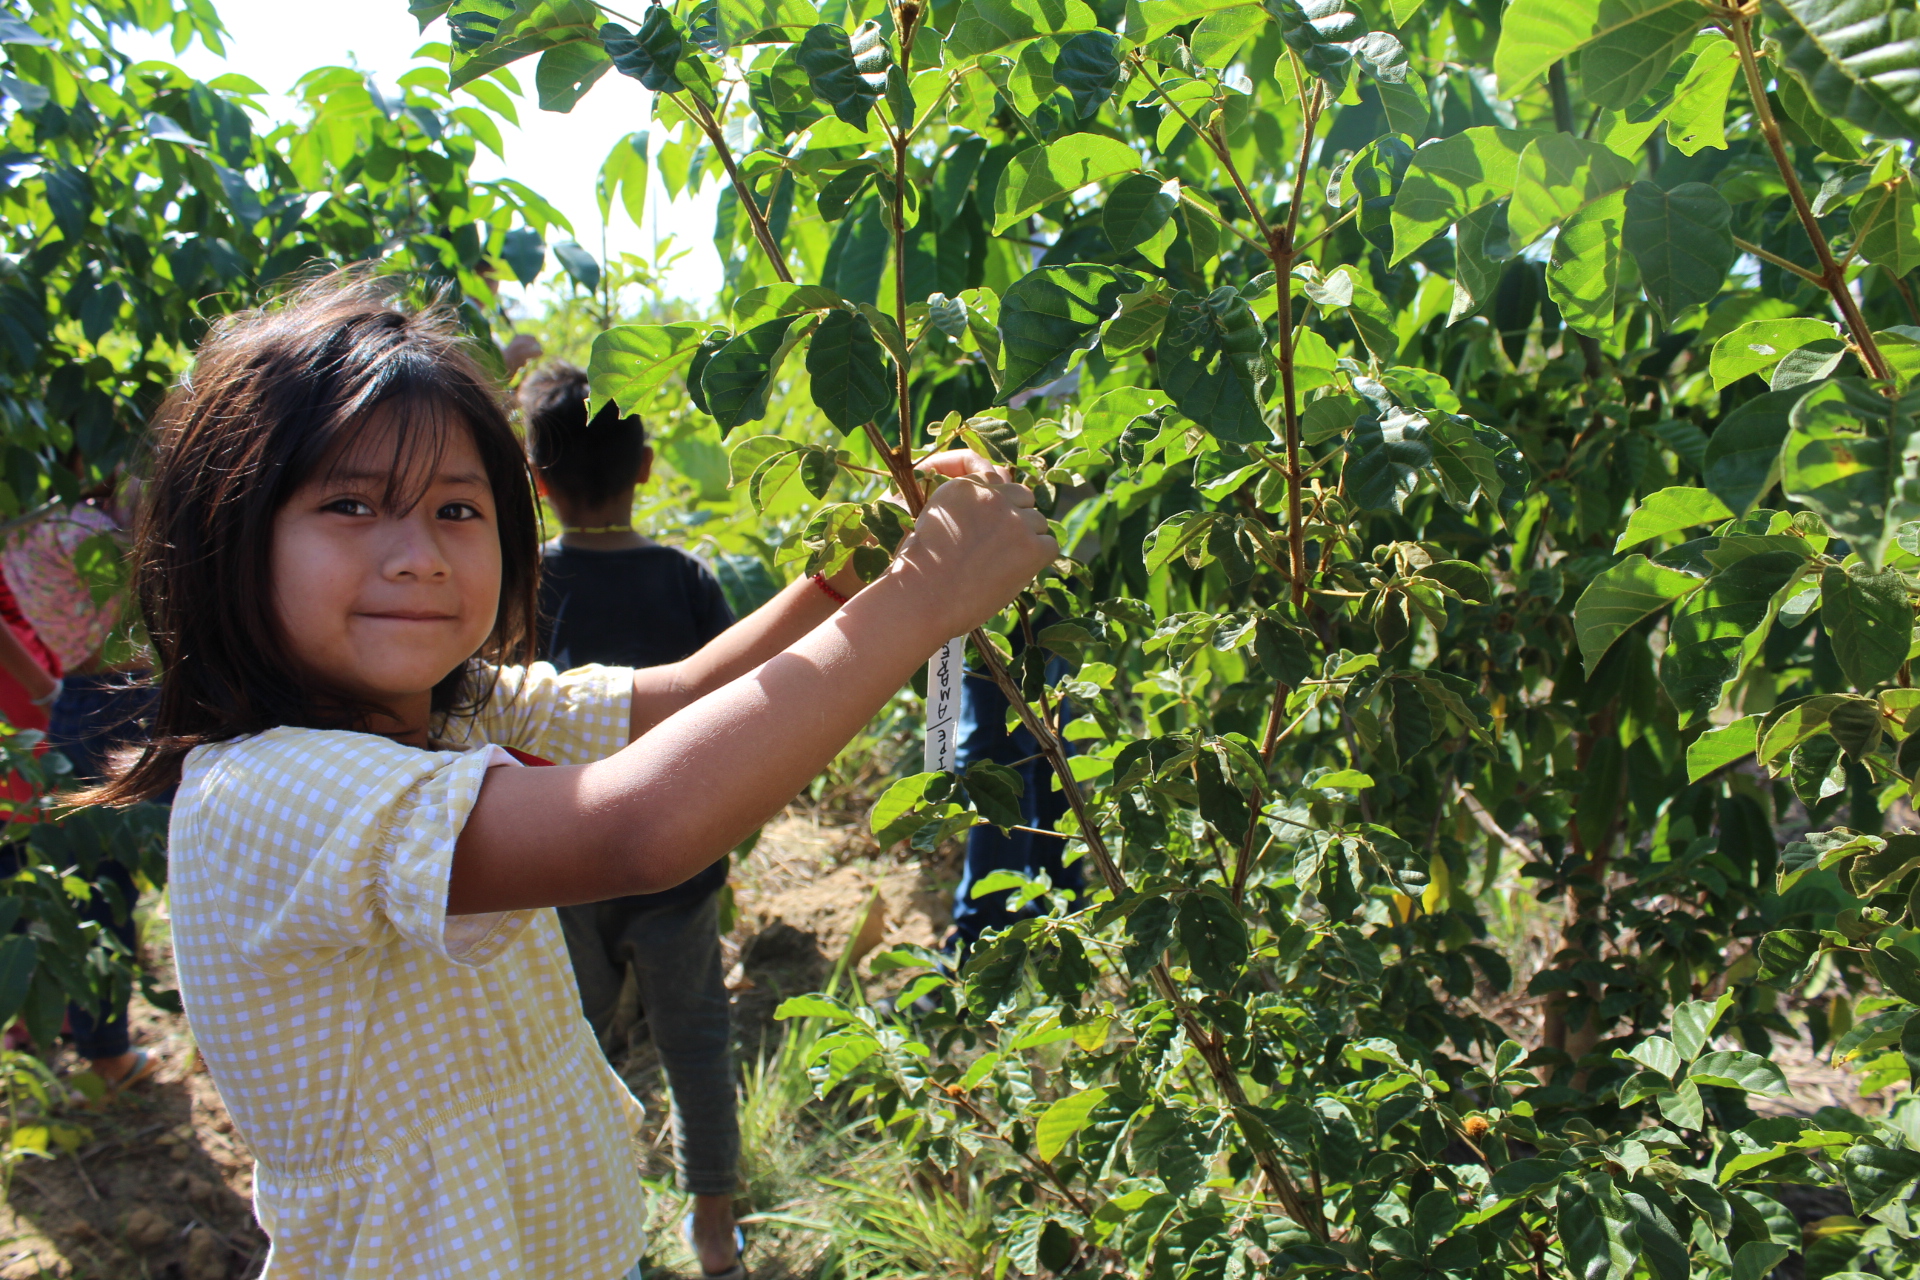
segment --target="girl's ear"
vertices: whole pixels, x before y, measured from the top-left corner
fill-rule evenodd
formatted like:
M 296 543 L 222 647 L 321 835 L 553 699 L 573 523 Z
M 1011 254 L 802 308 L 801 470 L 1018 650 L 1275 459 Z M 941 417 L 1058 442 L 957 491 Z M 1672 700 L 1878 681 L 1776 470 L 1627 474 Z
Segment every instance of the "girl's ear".
M 547 483 L 544 477 L 538 471 L 534 471 L 534 477 L 536 492 L 543 498 L 550 497 Z
M 643 485 L 649 481 L 656 453 L 651 445 L 643 446 L 636 484 Z

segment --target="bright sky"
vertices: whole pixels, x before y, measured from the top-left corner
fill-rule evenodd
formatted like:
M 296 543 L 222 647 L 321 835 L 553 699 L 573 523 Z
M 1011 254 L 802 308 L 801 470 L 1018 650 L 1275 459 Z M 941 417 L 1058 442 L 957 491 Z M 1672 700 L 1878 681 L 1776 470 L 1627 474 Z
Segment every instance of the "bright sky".
M 404 0 L 332 0 L 316 5 L 294 5 L 281 0 L 218 0 L 218 9 L 230 34 L 225 62 L 196 44 L 177 58 L 166 40 L 121 32 L 118 42 L 126 54 L 174 62 L 202 80 L 230 70 L 245 74 L 276 95 L 265 104 L 278 121 L 297 117 L 293 100 L 284 96 L 303 73 L 322 65 L 358 66 L 387 89 L 413 64 L 412 53 L 425 42 L 448 40 L 445 20 L 436 21 L 422 35 Z M 532 96 L 534 57 L 512 66 L 528 96 L 520 105 L 520 129 L 501 121 L 506 160 L 481 147 L 472 175 L 477 179 L 515 177 L 545 197 L 570 219 L 579 242 L 600 256 L 600 219 L 594 189 L 597 172 L 614 144 L 628 133 L 647 126 L 649 93 L 630 79 L 609 71 L 569 115 L 540 111 Z M 652 257 L 656 240 L 690 252 L 668 271 L 664 292 L 693 301 L 709 301 L 718 294 L 722 276 L 712 237 L 716 190 L 710 183 L 699 196 L 668 204 L 655 169 L 647 202 L 646 228 L 636 227 L 615 202 L 607 232 L 607 251 Z M 549 253 L 547 270 L 534 292 L 560 271 Z

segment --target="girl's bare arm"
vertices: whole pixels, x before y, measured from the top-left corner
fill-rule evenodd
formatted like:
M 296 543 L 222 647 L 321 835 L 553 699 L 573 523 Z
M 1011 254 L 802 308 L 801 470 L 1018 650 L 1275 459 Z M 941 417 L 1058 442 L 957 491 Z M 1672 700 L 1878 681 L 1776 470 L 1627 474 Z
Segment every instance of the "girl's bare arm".
M 888 700 L 941 642 L 985 621 L 1058 553 L 1029 492 L 1015 485 L 962 482 L 942 487 L 888 573 L 789 647 L 664 718 L 621 752 L 592 766 L 491 769 L 456 847 L 447 907 L 453 914 L 563 905 L 670 888 L 709 865 L 786 804 Z

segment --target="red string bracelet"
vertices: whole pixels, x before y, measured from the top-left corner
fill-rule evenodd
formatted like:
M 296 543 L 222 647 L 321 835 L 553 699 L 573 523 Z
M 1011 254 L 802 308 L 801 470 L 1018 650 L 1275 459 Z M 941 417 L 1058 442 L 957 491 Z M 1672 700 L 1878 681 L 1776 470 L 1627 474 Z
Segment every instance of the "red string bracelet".
M 821 573 L 814 573 L 809 575 L 810 580 L 815 584 L 830 598 L 838 604 L 845 605 L 850 598 L 833 587 Z

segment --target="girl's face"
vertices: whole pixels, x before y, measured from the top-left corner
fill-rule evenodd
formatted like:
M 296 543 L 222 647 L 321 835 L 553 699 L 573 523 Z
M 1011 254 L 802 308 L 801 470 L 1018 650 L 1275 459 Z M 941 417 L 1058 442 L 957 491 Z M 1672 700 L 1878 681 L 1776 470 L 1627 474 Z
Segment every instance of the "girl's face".
M 502 557 L 491 483 L 468 431 L 451 431 L 438 458 L 421 461 L 433 474 L 413 476 L 394 488 L 421 495 L 408 511 L 396 510 L 387 499 L 393 430 L 375 417 L 355 452 L 296 491 L 275 517 L 272 556 L 275 610 L 292 657 L 341 694 L 391 707 L 402 719 L 396 736 L 425 742 L 432 687 L 478 650 L 495 625 L 502 582 Z

